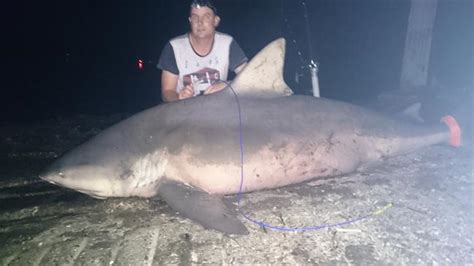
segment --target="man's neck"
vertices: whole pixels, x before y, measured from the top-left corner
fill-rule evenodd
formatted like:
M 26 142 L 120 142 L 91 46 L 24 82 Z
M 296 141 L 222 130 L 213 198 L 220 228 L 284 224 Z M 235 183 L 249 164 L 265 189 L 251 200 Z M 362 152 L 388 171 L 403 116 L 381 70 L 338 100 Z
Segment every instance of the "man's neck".
M 212 50 L 214 39 L 215 34 L 209 37 L 203 38 L 199 38 L 191 34 L 189 34 L 190 42 L 193 48 L 199 55 L 204 56 L 210 53 L 211 49 Z

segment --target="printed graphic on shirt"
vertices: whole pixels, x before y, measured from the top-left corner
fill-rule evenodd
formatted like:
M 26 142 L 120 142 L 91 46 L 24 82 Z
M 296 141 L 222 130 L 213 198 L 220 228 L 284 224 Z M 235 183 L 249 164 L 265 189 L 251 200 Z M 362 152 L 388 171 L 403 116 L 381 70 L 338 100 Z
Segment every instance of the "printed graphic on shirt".
M 218 70 L 210 68 L 204 68 L 196 72 L 188 74 L 183 76 L 183 84 L 184 86 L 191 85 L 193 86 L 195 96 L 196 95 L 203 94 L 204 92 L 207 88 L 215 83 L 220 80 L 220 75 Z

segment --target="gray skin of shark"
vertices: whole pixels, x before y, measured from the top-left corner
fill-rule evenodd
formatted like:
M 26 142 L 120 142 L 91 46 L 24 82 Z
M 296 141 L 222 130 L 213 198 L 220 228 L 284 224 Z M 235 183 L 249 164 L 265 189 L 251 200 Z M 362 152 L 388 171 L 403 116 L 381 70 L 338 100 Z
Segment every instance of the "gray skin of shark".
M 242 192 L 246 192 L 279 187 L 312 179 L 349 173 L 387 157 L 409 152 L 421 147 L 449 141 L 449 131 L 445 125 L 423 126 L 393 119 L 354 105 L 332 100 L 307 96 L 286 96 L 277 94 L 270 97 L 262 97 L 240 92 L 238 83 L 236 87 L 243 122 L 239 124 L 239 110 L 236 98 L 230 88 L 214 94 L 157 106 L 135 115 L 101 132 L 95 137 L 65 154 L 53 163 L 40 177 L 54 184 L 75 190 L 97 198 L 118 197 L 152 197 L 159 195 L 173 208 L 206 227 L 230 234 L 246 234 L 247 230 L 232 210 L 225 206 L 218 195 L 238 193 L 241 179 L 240 149 L 243 148 L 244 160 L 244 179 Z

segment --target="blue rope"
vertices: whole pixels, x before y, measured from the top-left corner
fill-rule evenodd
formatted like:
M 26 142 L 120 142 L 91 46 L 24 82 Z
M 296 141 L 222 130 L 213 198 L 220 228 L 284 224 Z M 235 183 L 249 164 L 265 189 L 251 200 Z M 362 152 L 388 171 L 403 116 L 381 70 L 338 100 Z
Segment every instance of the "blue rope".
M 323 229 L 328 228 L 340 227 L 352 224 L 360 221 L 368 219 L 374 216 L 383 213 L 387 209 L 393 206 L 391 202 L 384 207 L 367 215 L 362 216 L 341 222 L 330 224 L 326 224 L 313 226 L 301 227 L 295 227 L 277 226 L 273 225 L 254 219 L 242 210 L 241 201 L 243 193 L 244 173 L 244 154 L 243 135 L 242 118 L 241 107 L 238 95 L 236 93 L 230 83 L 226 81 L 222 81 L 230 88 L 235 97 L 238 109 L 239 123 L 239 133 L 240 155 L 240 167 L 241 173 L 239 191 L 237 195 L 238 209 L 239 213 L 246 219 L 251 222 L 257 225 L 263 229 L 271 229 L 276 231 L 289 232 L 296 232 L 315 231 Z

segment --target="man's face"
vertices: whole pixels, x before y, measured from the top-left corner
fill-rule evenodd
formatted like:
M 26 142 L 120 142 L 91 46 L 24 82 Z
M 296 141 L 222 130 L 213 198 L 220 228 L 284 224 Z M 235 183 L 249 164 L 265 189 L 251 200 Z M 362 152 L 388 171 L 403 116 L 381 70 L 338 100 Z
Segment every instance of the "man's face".
M 214 36 L 215 30 L 219 23 L 220 19 L 210 8 L 206 7 L 192 7 L 190 13 L 189 20 L 191 27 L 191 31 L 194 36 L 200 38 L 204 38 Z

